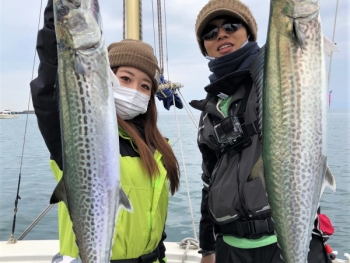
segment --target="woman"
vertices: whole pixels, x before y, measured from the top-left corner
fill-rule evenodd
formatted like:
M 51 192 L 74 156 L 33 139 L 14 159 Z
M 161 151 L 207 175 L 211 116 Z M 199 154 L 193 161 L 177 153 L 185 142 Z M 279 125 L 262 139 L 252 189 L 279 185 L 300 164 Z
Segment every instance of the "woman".
M 113 245 L 111 263 L 134 262 L 157 262 L 165 262 L 165 248 L 163 242 L 166 237 L 164 230 L 167 213 L 169 190 L 173 195 L 179 187 L 179 167 L 173 151 L 167 141 L 160 133 L 157 126 L 157 112 L 155 100 L 155 94 L 158 88 L 159 68 L 151 46 L 141 41 L 131 40 L 125 40 L 112 44 L 108 48 L 108 52 L 111 69 L 120 85 L 114 86 L 114 93 L 119 129 L 121 184 L 133 206 L 133 213 L 122 209 L 119 213 Z M 45 12 L 45 20 L 44 27 L 38 33 L 37 51 L 40 59 L 39 76 L 31 82 L 31 87 L 34 107 L 38 120 L 39 127 L 51 155 L 50 165 L 58 182 L 62 176 L 62 151 L 61 147 L 57 95 L 55 98 L 55 85 L 57 70 L 57 48 L 53 16 L 52 1 L 49 2 Z M 58 209 L 59 213 L 59 229 L 60 253 L 53 258 L 52 262 L 80 262 L 72 226 L 66 206 L 61 202 Z
M 195 29 L 197 39 L 201 52 L 209 61 L 208 66 L 212 73 L 209 77 L 210 84 L 205 87 L 208 96 L 203 100 L 190 102 L 191 106 L 201 111 L 198 138 L 198 144 L 203 160 L 203 184 L 201 210 L 202 217 L 200 223 L 200 244 L 202 256 L 201 263 L 226 262 L 273 263 L 282 262 L 274 230 L 265 190 L 259 180 L 247 181 L 251 171 L 261 154 L 261 143 L 259 139 L 257 120 L 258 101 L 255 87 L 252 80 L 249 68 L 260 49 L 256 42 L 257 36 L 257 24 L 252 14 L 247 6 L 238 0 L 210 0 L 201 10 L 197 18 Z M 322 239 L 313 235 L 310 247 L 308 262 L 328 262 L 328 258 L 325 252 Z

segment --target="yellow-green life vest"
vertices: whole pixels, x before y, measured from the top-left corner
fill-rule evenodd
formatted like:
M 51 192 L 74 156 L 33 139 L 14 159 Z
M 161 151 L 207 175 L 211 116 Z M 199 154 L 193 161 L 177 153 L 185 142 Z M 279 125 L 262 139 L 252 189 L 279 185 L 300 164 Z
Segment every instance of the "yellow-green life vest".
M 112 250 L 112 255 L 111 259 L 122 259 L 137 258 L 142 255 L 150 253 L 156 249 L 161 239 L 163 231 L 165 227 L 169 197 L 168 182 L 166 178 L 167 173 L 164 167 L 161 154 L 156 150 L 154 156 L 160 172 L 159 176 L 155 176 L 151 179 L 142 170 L 141 161 L 140 157 L 120 156 L 120 178 L 121 186 L 131 202 L 133 207 L 133 212 L 129 212 L 123 209 L 119 210 L 116 226 L 116 230 Z M 75 236 L 72 229 L 72 225 L 66 205 L 61 201 L 58 206 L 59 242 L 60 240 L 60 254 L 77 258 L 79 252 L 75 242 Z M 63 172 L 60 170 L 55 161 L 51 160 L 50 165 L 56 179 L 58 181 L 62 178 Z M 128 139 L 122 131 L 118 134 L 125 139 Z

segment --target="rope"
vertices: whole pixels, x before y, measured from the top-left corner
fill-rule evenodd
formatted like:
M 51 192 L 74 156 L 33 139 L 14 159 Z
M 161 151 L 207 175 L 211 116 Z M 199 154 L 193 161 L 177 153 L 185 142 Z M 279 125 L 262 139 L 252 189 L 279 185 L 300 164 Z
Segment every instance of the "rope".
M 23 161 L 25 143 L 28 124 L 29 112 L 30 103 L 31 99 L 31 92 L 29 92 L 29 96 L 27 108 L 27 112 L 26 119 L 24 136 L 23 141 L 21 158 L 19 176 L 16 196 L 14 204 L 15 204 L 14 211 L 14 215 L 12 227 L 12 231 L 10 237 L 8 241 L 10 243 L 15 243 L 16 241 L 14 238 L 15 227 L 16 223 L 16 216 L 18 209 L 18 202 L 20 198 L 19 193 L 21 178 L 21 172 Z M 39 32 L 39 28 L 41 20 L 42 4 L 42 0 L 41 0 L 40 5 L 39 17 L 37 29 Z M 33 80 L 35 64 L 36 52 L 36 46 L 35 49 L 33 61 L 32 73 L 31 80 Z
M 125 22 L 126 18 L 125 11 L 126 11 L 125 2 L 127 0 L 123 0 L 123 39 L 125 39 Z
M 140 10 L 139 9 L 140 19 L 140 23 L 139 34 L 141 42 L 143 40 L 143 36 L 142 23 L 142 0 L 139 0 L 139 4 Z
M 338 4 L 339 0 L 337 0 L 335 16 L 334 23 L 332 39 L 333 44 L 334 42 L 335 32 L 337 16 L 338 8 Z M 327 82 L 328 86 L 328 92 L 329 90 L 330 82 L 330 78 L 332 65 L 332 61 L 333 51 L 331 51 L 330 60 L 329 70 L 328 75 L 328 84 Z
M 159 57 L 160 63 L 159 61 L 161 72 L 162 75 L 163 73 L 164 66 L 163 59 L 163 50 L 162 33 L 162 26 L 161 9 L 161 1 L 159 0 L 157 0 L 157 5 L 158 23 L 158 29 L 159 47 Z
M 162 90 L 167 88 L 168 89 L 177 90 L 182 87 L 184 86 L 180 83 L 167 81 L 166 83 L 159 84 L 158 89 L 158 91 L 162 91 Z M 163 95 L 166 97 L 164 94 Z
M 167 18 L 166 11 L 165 0 L 163 2 L 164 8 L 164 12 L 165 28 L 165 33 L 166 49 L 166 58 L 167 70 L 168 80 L 170 80 L 169 72 L 168 59 L 168 49 L 167 34 L 167 23 L 166 16 Z
M 169 88 L 177 91 L 178 90 L 181 97 L 184 102 L 185 108 L 192 121 L 197 129 L 198 129 L 198 121 L 195 119 L 193 114 L 185 101 L 185 100 L 180 91 L 179 88 L 183 87 L 184 86 L 180 83 L 174 83 L 170 81 L 168 59 L 168 51 L 167 32 L 167 28 L 166 9 L 165 0 L 163 0 L 164 8 L 164 14 L 165 26 L 165 30 L 166 50 L 166 62 L 167 66 L 168 82 L 164 84 L 160 84 L 159 86 L 159 90 L 161 90 L 165 88 Z
M 186 260 L 187 254 L 189 249 L 197 249 L 197 251 L 200 247 L 199 248 L 199 243 L 197 239 L 189 238 L 184 238 L 179 244 L 179 246 L 183 249 L 185 249 L 185 251 L 182 258 L 182 263 L 185 263 L 185 258 Z
M 182 143 L 180 134 L 178 118 L 176 110 L 176 107 L 174 107 L 174 112 L 176 120 L 177 126 L 178 139 L 180 146 L 181 155 L 183 168 L 185 177 L 186 186 L 189 204 L 189 207 L 191 216 L 193 232 L 195 239 L 197 239 L 196 229 L 195 226 L 193 212 L 191 201 L 191 199 L 189 189 L 187 176 L 185 162 L 183 152 Z M 175 101 L 175 98 L 173 94 L 173 101 Z
M 156 40 L 155 29 L 154 14 L 154 9 L 153 0 L 151 0 L 152 8 L 152 15 L 153 25 L 153 29 L 154 45 L 154 55 L 156 56 L 157 51 L 156 46 Z
M 184 103 L 182 104 L 184 105 L 187 112 L 194 124 L 197 129 L 199 128 L 199 126 L 198 122 L 195 118 L 185 99 L 180 90 L 178 90 L 178 94 L 180 94 L 181 98 Z

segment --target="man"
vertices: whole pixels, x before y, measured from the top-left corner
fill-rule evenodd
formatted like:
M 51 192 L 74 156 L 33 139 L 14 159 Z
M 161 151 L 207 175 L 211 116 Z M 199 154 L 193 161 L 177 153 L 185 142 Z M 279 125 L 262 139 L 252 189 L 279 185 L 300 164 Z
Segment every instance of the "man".
M 257 38 L 257 24 L 251 12 L 247 6 L 238 0 L 211 0 L 204 6 L 197 17 L 196 26 L 196 36 L 202 54 L 211 61 L 207 64 L 212 73 L 209 77 L 210 83 L 205 89 L 208 96 L 203 100 L 190 102 L 191 106 L 202 111 L 198 134 L 198 145 L 203 157 L 202 169 L 203 173 L 202 177 L 204 186 L 202 193 L 200 232 L 200 244 L 202 256 L 201 263 L 225 262 L 274 263 L 282 262 L 271 218 L 271 213 L 265 190 L 258 178 L 248 182 L 248 178 L 254 165 L 261 155 L 262 146 L 259 137 L 256 88 L 251 77 L 249 68 L 260 49 L 256 42 Z M 321 238 L 313 235 L 308 260 L 315 263 L 328 262 L 328 258 Z

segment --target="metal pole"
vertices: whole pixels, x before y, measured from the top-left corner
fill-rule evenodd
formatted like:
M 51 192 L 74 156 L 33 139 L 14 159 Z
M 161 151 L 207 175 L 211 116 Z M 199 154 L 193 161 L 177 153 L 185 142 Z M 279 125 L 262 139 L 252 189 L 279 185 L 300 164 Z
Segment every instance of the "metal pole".
M 44 216 L 52 207 L 55 204 L 49 204 L 39 215 L 28 227 L 19 237 L 17 240 L 22 240 L 30 231 Z
M 142 40 L 142 32 L 141 27 L 142 23 L 141 14 L 141 0 L 126 0 L 126 38 L 138 40 Z

